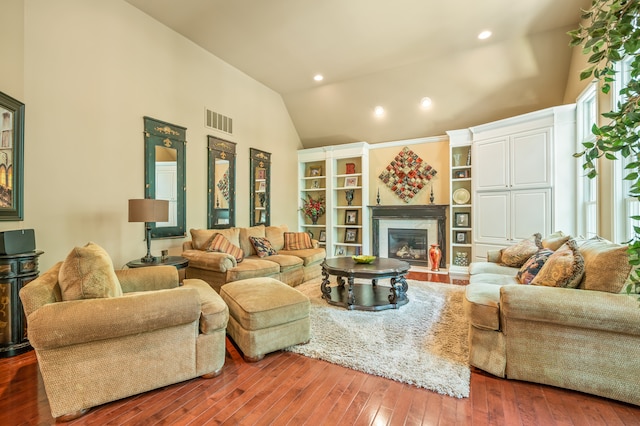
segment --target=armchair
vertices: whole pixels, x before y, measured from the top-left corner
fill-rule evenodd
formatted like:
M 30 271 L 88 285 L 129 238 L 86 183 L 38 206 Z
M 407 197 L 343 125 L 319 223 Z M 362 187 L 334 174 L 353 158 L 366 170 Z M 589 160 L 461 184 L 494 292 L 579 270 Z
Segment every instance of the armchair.
M 84 414 L 91 407 L 196 377 L 214 377 L 220 373 L 225 359 L 225 332 L 228 319 L 228 308 L 215 291 L 205 282 L 197 279 L 186 279 L 183 286 L 179 286 L 178 273 L 174 267 L 163 266 L 114 271 L 122 291 L 122 296 L 64 300 L 59 279 L 64 262 L 60 262 L 21 289 L 20 295 L 28 322 L 28 337 L 37 357 L 53 417 L 63 420 L 70 420 Z

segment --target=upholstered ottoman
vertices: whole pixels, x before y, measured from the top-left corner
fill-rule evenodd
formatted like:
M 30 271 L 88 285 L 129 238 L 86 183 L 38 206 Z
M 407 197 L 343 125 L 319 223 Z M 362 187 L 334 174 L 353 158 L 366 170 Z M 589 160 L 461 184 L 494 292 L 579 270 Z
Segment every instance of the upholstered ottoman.
M 297 344 L 306 342 L 310 339 L 309 299 L 297 290 L 275 279 L 263 277 L 234 281 L 221 286 L 220 295 L 229 308 L 229 322 L 227 328 L 227 332 L 243 353 L 245 360 L 252 362 L 261 360 L 265 354 Z

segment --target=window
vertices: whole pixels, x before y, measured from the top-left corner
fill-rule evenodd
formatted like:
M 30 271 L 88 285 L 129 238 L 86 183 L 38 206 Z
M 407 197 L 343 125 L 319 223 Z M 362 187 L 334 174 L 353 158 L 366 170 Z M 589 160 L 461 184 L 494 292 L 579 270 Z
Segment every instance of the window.
M 627 174 L 625 167 L 632 159 L 619 156 L 619 160 L 613 162 L 612 199 L 613 234 L 618 243 L 626 242 L 634 237 L 634 230 L 633 226 L 639 226 L 638 221 L 632 221 L 629 216 L 636 215 L 640 215 L 640 202 L 634 197 L 628 195 L 631 185 L 629 181 L 625 181 L 624 178 Z M 631 77 L 631 62 L 634 57 L 628 56 L 617 64 L 617 73 L 612 92 L 612 103 L 616 109 L 618 103 L 624 100 L 619 95 L 620 90 L 627 85 Z
M 589 237 L 597 235 L 598 226 L 597 203 L 597 179 L 590 179 L 582 166 L 582 159 L 578 167 L 579 175 L 577 180 L 578 186 L 577 196 L 578 204 L 577 208 L 578 214 L 578 233 L 584 236 Z M 594 81 L 586 87 L 577 100 L 577 152 L 581 152 L 584 148 L 582 143 L 588 141 L 595 142 L 595 137 L 591 130 L 593 125 L 597 123 L 598 112 L 597 103 L 597 83 Z

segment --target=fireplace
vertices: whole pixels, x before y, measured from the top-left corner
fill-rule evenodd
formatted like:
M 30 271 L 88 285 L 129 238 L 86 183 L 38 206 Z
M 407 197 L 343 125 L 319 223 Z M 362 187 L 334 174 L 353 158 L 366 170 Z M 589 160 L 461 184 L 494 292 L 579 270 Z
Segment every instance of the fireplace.
M 415 266 L 428 266 L 428 250 L 430 245 L 439 244 L 442 254 L 439 267 L 446 270 L 447 259 L 446 220 L 446 210 L 449 205 L 414 205 L 410 206 L 398 205 L 370 206 L 372 221 L 372 247 L 373 255 L 381 257 L 393 257 L 390 252 L 394 252 L 397 259 L 404 254 L 402 247 L 396 248 L 394 238 L 407 238 L 410 234 L 404 234 L 389 239 L 390 230 L 396 231 L 400 230 L 408 232 L 415 233 L 417 240 L 413 241 L 414 246 L 413 251 L 415 256 L 417 251 L 424 252 L 423 258 L 411 258 L 411 253 L 402 259 Z M 424 235 L 426 245 L 418 234 Z M 400 255 L 396 254 L 400 250 Z
M 428 266 L 428 229 L 423 229 L 388 228 L 387 237 L 388 241 L 387 248 L 387 257 L 392 258 L 409 261 L 416 264 Z

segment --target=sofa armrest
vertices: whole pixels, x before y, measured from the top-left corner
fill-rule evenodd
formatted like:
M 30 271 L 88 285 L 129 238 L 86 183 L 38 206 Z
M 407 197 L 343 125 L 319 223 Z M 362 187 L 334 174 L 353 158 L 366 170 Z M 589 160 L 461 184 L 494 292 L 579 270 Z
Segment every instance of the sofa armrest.
M 507 332 L 509 319 L 515 319 L 551 323 L 574 327 L 615 332 L 636 335 L 640 335 L 640 308 L 635 297 L 621 294 L 575 289 L 525 285 L 503 286 L 500 291 L 500 298 L 501 314 L 505 321 Z
M 209 284 L 202 280 L 198 279 L 185 279 L 183 284 L 185 288 L 190 288 L 195 289 L 198 293 L 201 311 L 200 320 L 200 332 L 203 334 L 211 334 L 216 331 L 226 328 L 229 316 L 229 311 L 227 305 L 219 295 Z
M 194 249 L 192 241 L 184 241 L 182 245 L 183 251 L 189 250 L 193 250 Z
M 150 291 L 174 288 L 179 286 L 179 277 L 177 269 L 172 266 L 149 266 L 151 267 L 133 268 L 129 269 L 117 270 L 115 272 L 124 293 L 143 291 Z
M 189 260 L 189 267 L 193 267 L 201 269 L 224 273 L 228 270 L 237 266 L 237 262 L 235 258 L 229 254 L 225 253 L 199 250 L 186 250 L 181 255 Z
M 198 320 L 200 315 L 200 302 L 196 289 L 179 287 L 174 289 L 135 293 L 120 297 L 78 300 L 54 303 L 43 306 L 28 316 L 28 338 L 33 347 L 40 350 L 56 348 L 89 342 L 139 334 L 156 330 L 188 323 Z
M 19 294 L 25 314 L 27 317 L 42 306 L 48 304 L 62 301 L 61 289 L 58 283 L 58 277 L 62 262 L 55 263 L 55 265 L 25 286 L 21 288 Z

